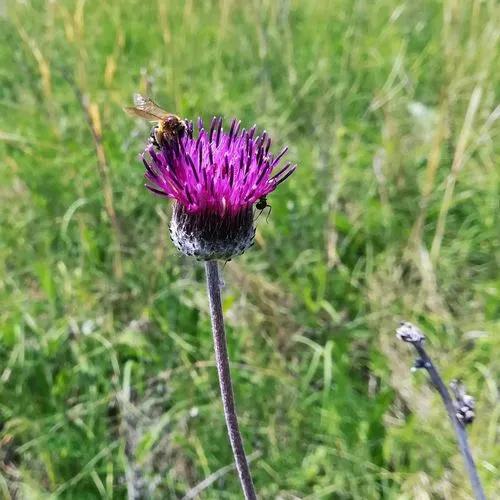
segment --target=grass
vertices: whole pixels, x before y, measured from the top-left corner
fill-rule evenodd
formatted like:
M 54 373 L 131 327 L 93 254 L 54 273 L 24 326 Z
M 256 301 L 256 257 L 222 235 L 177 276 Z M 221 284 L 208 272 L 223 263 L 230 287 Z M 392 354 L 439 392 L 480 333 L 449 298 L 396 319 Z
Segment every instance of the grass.
M 138 90 L 185 117 L 237 116 L 248 126 L 255 122 L 272 133 L 276 146 L 287 144 L 300 169 L 269 200 L 274 208 L 268 224 L 260 217 L 256 247 L 225 267 L 224 303 L 240 418 L 248 452 L 259 452 L 251 467 L 262 499 L 470 498 L 470 492 L 447 416 L 423 373 L 411 374 L 412 353 L 394 339 L 394 329 L 401 318 L 416 322 L 428 335 L 428 348 L 447 380 L 460 376 L 477 399 L 477 419 L 469 435 L 488 497 L 500 491 L 499 394 L 500 366 L 498 249 L 499 206 L 498 47 L 500 12 L 495 1 L 280 1 L 140 2 L 34 1 L 0 5 L 0 152 L 1 158 L 0 341 L 0 489 L 4 498 L 57 499 L 125 498 L 131 482 L 148 498 L 181 498 L 189 489 L 232 462 L 218 396 L 202 267 L 178 254 L 168 240 L 169 205 L 144 191 L 138 154 L 148 134 L 148 125 L 130 120 L 121 110 Z M 205 499 L 240 498 L 235 472 L 224 470 L 202 494 Z

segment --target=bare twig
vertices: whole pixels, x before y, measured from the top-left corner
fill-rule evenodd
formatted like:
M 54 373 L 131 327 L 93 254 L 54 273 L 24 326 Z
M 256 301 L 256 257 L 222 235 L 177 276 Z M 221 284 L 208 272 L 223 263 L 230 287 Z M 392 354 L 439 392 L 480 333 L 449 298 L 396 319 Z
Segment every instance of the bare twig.
M 449 417 L 453 425 L 457 438 L 460 450 L 464 459 L 467 472 L 468 473 L 474 495 L 477 500 L 484 500 L 486 499 L 468 442 L 467 434 L 465 428 L 466 420 L 459 419 L 459 415 L 461 411 L 468 415 L 466 406 L 473 411 L 474 405 L 473 399 L 458 387 L 457 382 L 453 387 L 458 400 L 454 402 L 447 388 L 423 346 L 425 339 L 424 334 L 415 326 L 408 322 L 402 322 L 397 330 L 397 336 L 399 339 L 412 344 L 419 356 L 414 367 L 426 369 L 430 377 L 433 384 L 439 393 L 442 399 Z
M 121 231 L 115 209 L 113 195 L 111 175 L 102 139 L 102 129 L 99 108 L 96 104 L 91 102 L 88 96 L 70 73 L 69 69 L 62 66 L 58 68 L 61 75 L 69 85 L 73 91 L 81 108 L 92 135 L 97 161 L 97 167 L 104 199 L 104 207 L 108 218 L 110 222 L 113 241 L 114 246 L 113 251 L 113 269 L 115 277 L 120 280 L 123 276 L 123 267 L 121 251 Z
M 108 164 L 102 141 L 102 130 L 99 109 L 95 103 L 90 102 L 87 96 L 83 94 L 77 89 L 78 98 L 92 134 L 97 158 L 97 165 L 104 197 L 104 203 L 105 209 L 111 224 L 115 247 L 113 255 L 113 267 L 116 278 L 121 279 L 123 276 L 123 266 L 121 256 L 121 234 L 114 206 L 111 178 Z

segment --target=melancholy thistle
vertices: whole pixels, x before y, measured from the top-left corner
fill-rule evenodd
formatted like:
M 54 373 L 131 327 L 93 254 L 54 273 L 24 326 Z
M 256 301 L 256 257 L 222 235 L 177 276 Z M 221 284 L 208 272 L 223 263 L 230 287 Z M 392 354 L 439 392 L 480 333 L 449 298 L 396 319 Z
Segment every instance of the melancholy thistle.
M 214 118 L 208 131 L 204 129 L 202 121 L 198 122 L 198 132 L 195 137 L 192 123 L 188 122 L 183 136 L 158 148 L 153 145 L 147 147 L 142 157 L 146 170 L 147 188 L 159 195 L 175 199 L 169 234 L 176 247 L 184 254 L 202 260 L 227 260 L 242 253 L 252 245 L 255 232 L 253 224 L 253 205 L 270 193 L 294 171 L 295 166 L 288 163 L 279 169 L 280 162 L 286 153 L 287 147 L 275 156 L 270 153 L 271 139 L 265 132 L 256 137 L 256 126 L 248 130 L 240 130 L 240 122 L 233 120 L 228 132 L 223 130 L 221 118 Z
M 256 496 L 239 428 L 232 387 L 221 302 L 218 260 L 226 261 L 248 249 L 253 243 L 255 233 L 254 222 L 254 204 L 259 208 L 267 206 L 266 197 L 296 169 L 291 163 L 280 165 L 288 149 L 285 148 L 275 156 L 270 152 L 271 140 L 266 132 L 256 136 L 256 126 L 248 130 L 240 129 L 240 122 L 233 120 L 227 133 L 223 128 L 222 118 L 214 117 L 209 130 L 205 130 L 202 121 L 198 121 L 196 134 L 192 122 L 182 120 L 183 128 L 178 128 L 175 134 L 166 135 L 165 131 L 170 132 L 166 120 L 174 115 L 161 115 L 161 110 L 150 100 L 139 95 L 136 105 L 162 116 L 162 120 L 152 133 L 152 137 L 142 156 L 146 170 L 147 188 L 158 195 L 175 200 L 170 227 L 171 240 L 183 254 L 205 261 L 209 302 L 217 370 L 227 430 L 241 485 L 245 498 L 254 500 Z

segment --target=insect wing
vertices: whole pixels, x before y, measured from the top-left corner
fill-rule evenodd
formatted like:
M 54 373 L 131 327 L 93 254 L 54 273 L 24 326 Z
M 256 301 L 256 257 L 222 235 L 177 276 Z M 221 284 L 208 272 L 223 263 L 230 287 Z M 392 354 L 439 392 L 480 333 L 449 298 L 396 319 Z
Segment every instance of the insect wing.
M 135 108 L 143 111 L 150 114 L 158 119 L 163 119 L 170 115 L 169 113 L 156 104 L 153 100 L 146 96 L 141 95 L 136 93 L 134 96 L 134 102 Z
M 161 118 L 146 111 L 138 108 L 136 107 L 126 107 L 124 108 L 123 108 L 125 112 L 131 116 L 137 116 L 145 119 L 149 121 L 157 121 L 161 120 Z

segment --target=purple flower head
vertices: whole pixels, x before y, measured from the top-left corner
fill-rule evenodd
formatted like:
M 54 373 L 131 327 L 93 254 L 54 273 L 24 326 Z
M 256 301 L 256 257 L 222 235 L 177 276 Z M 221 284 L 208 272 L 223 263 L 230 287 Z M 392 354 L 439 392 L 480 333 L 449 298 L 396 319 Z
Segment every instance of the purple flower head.
M 146 169 L 147 188 L 159 195 L 172 198 L 176 201 L 170 230 L 173 241 L 182 252 L 204 260 L 217 259 L 228 259 L 233 255 L 243 253 L 252 243 L 255 231 L 253 227 L 253 205 L 276 189 L 278 185 L 292 174 L 296 166 L 289 163 L 279 166 L 287 151 L 286 147 L 276 156 L 270 152 L 271 140 L 265 131 L 256 137 L 256 126 L 248 130 L 240 129 L 240 122 L 232 121 L 229 131 L 223 131 L 222 118 L 214 117 L 209 132 L 204 129 L 202 121 L 198 120 L 198 132 L 195 138 L 192 122 L 186 122 L 186 130 L 182 137 L 163 143 L 160 148 L 149 145 L 141 156 Z
M 216 213 L 222 216 L 228 214 L 236 214 L 245 208 L 254 204 L 261 198 L 269 194 L 292 173 L 295 167 L 289 163 L 273 174 L 288 149 L 286 147 L 276 156 L 270 153 L 271 140 L 265 132 L 255 138 L 255 126 L 248 131 L 240 129 L 240 122 L 233 120 L 228 133 L 222 129 L 222 118 L 214 118 L 209 132 L 204 129 L 200 119 L 198 123 L 198 136 L 194 139 L 192 123 L 188 123 L 186 134 L 177 141 L 164 145 L 159 151 L 150 145 L 142 156 L 146 169 L 146 179 L 151 183 L 145 187 L 158 194 L 172 198 L 182 205 L 188 213 L 193 214 L 205 212 Z

